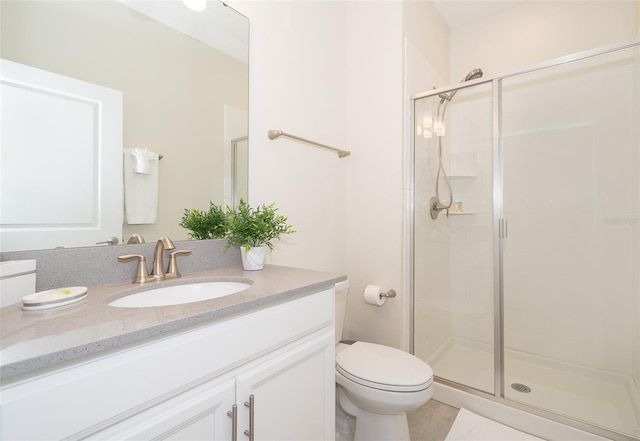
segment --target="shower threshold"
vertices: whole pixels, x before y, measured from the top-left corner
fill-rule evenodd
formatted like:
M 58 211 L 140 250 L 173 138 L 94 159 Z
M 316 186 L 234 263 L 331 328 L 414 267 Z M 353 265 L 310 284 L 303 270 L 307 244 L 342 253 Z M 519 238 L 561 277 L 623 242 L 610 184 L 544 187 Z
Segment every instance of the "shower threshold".
M 628 435 L 635 438 L 640 438 L 640 414 L 638 399 L 640 392 L 630 377 L 613 373 L 557 361 L 511 349 L 505 349 L 505 398 L 559 414 Z M 487 344 L 459 338 L 451 338 L 436 351 L 427 360 L 438 377 L 493 394 L 494 364 L 493 346 Z M 520 386 L 509 387 L 513 384 L 526 386 L 530 391 Z

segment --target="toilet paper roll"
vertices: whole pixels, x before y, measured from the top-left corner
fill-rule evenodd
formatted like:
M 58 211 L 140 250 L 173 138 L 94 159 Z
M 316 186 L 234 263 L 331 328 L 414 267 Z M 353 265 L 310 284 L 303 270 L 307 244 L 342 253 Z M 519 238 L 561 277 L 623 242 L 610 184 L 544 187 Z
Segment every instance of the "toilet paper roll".
M 387 298 L 381 296 L 381 289 L 379 286 L 371 285 L 367 285 L 364 291 L 364 299 L 365 303 L 376 306 L 380 306 L 384 304 Z

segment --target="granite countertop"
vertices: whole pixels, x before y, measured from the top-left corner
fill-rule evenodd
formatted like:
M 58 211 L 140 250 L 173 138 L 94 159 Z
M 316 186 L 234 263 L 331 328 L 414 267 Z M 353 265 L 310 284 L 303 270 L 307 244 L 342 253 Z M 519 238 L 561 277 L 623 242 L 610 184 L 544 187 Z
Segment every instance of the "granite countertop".
M 313 293 L 331 287 L 339 281 L 346 280 L 346 276 L 309 270 L 267 265 L 262 271 L 243 271 L 242 266 L 231 266 L 187 274 L 178 279 L 135 285 L 129 282 L 90 286 L 87 298 L 77 303 L 50 309 L 35 311 L 23 311 L 20 302 L 0 309 L 0 379 L 7 378 L 110 349 L 168 332 L 218 319 L 223 317 Z M 252 285 L 248 289 L 231 295 L 215 299 L 179 305 L 142 308 L 121 308 L 108 306 L 109 302 L 117 298 L 140 291 L 168 286 L 225 279 L 230 280 L 242 279 Z

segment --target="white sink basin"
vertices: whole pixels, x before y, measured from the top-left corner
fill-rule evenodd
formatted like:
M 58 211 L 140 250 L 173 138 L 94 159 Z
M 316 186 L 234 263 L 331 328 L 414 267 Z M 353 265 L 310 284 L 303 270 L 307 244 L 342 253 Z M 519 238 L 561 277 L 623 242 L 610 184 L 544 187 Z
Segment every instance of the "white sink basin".
M 171 286 L 152 289 L 140 292 L 119 298 L 109 303 L 109 306 L 128 308 L 148 307 L 152 307 L 174 305 L 196 302 L 218 298 L 233 294 L 244 290 L 250 287 L 250 283 L 231 281 L 214 281 Z

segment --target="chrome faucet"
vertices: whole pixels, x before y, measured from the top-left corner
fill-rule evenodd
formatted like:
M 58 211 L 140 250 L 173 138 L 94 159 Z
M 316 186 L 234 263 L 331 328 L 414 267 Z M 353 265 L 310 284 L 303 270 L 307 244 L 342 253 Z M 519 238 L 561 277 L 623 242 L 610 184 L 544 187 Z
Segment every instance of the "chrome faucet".
M 164 255 L 164 250 L 170 250 L 175 249 L 175 246 L 171 239 L 167 237 L 162 237 L 157 241 L 154 253 L 153 268 L 151 275 L 155 280 L 161 280 L 165 279 L 165 275 L 163 259 Z

